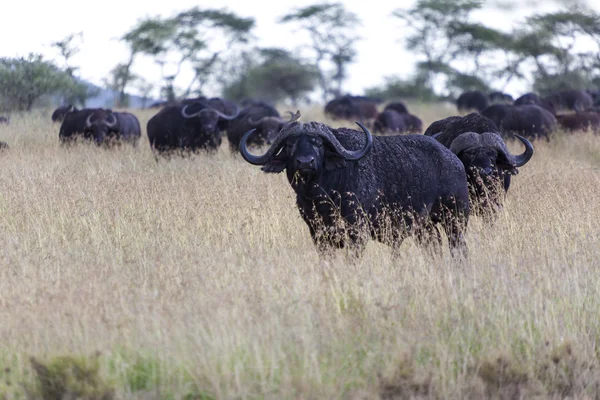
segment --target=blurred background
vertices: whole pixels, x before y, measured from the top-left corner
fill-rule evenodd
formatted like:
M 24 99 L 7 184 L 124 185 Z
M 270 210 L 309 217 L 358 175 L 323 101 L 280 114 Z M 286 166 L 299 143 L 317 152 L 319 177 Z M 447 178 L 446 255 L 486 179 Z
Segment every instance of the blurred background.
M 344 94 L 367 95 L 385 100 L 398 99 L 421 102 L 452 101 L 465 90 L 500 91 L 516 96 L 533 90 L 543 95 L 561 89 L 600 89 L 600 5 L 585 1 L 437 0 L 407 0 L 393 5 L 386 1 L 360 1 L 316 2 L 312 0 L 281 1 L 268 4 L 234 0 L 218 3 L 181 0 L 143 4 L 110 0 L 92 6 L 68 0 L 41 3 L 15 2 L 3 6 L 5 18 L 0 26 L 0 36 L 4 38 L 0 51 L 0 108 L 9 112 L 69 103 L 80 106 L 146 108 L 157 102 L 200 96 L 220 96 L 236 101 L 251 97 L 288 106 L 322 103 Z

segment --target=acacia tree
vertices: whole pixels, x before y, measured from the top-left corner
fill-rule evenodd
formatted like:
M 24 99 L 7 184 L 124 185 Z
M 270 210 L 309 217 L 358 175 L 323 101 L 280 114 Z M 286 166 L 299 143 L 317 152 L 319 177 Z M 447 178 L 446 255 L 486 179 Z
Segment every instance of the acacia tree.
M 252 66 L 240 75 L 224 89 L 224 96 L 231 99 L 240 100 L 247 97 L 255 97 L 267 100 L 274 103 L 288 100 L 295 106 L 302 97 L 315 89 L 318 79 L 318 73 L 313 66 L 295 57 L 288 51 L 276 48 L 257 49 L 255 57 L 258 61 L 254 60 Z
M 294 23 L 302 30 L 307 32 L 311 41 L 312 61 L 319 75 L 319 81 L 324 103 L 330 95 L 339 96 L 343 90 L 343 84 L 347 77 L 347 68 L 356 58 L 356 51 L 355 44 L 359 38 L 355 33 L 357 27 L 361 23 L 356 14 L 347 10 L 342 3 L 317 4 L 297 9 L 293 12 L 282 16 L 279 21 L 283 23 Z
M 233 49 L 237 43 L 245 43 L 249 40 L 251 31 L 255 23 L 254 18 L 244 18 L 226 10 L 204 9 L 196 7 L 181 12 L 170 18 L 152 18 L 140 21 L 134 28 L 123 37 L 132 50 L 132 54 L 143 54 L 152 58 L 161 68 L 161 78 L 163 82 L 161 91 L 169 97 L 175 97 L 175 82 L 184 68 L 189 68 L 193 73 L 193 79 L 185 85 L 182 96 L 186 97 L 193 93 L 200 93 L 207 83 L 214 82 L 213 75 L 217 63 L 225 59 L 224 54 Z
M 57 49 L 62 60 L 63 68 L 65 72 L 71 79 L 71 85 L 63 90 L 62 97 L 63 104 L 77 104 L 84 106 L 87 99 L 93 96 L 97 93 L 79 80 L 75 73 L 80 69 L 72 64 L 72 58 L 80 52 L 79 45 L 83 38 L 83 32 L 71 34 L 60 40 L 51 43 L 51 46 Z
M 44 60 L 42 56 L 37 54 L 30 54 L 26 57 L 12 58 L 0 58 L 0 96 L 4 109 L 19 111 L 30 111 L 36 103 L 45 96 L 50 96 L 67 89 L 71 87 L 72 82 L 70 76 L 51 62 Z

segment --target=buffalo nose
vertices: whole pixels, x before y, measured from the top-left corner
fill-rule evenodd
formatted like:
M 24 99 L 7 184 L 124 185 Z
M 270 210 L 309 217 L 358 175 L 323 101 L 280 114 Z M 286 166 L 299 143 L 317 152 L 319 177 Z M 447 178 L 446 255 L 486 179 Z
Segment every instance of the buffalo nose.
M 314 156 L 310 155 L 311 156 L 300 156 L 296 158 L 296 164 L 298 169 L 309 168 L 314 168 L 315 160 Z

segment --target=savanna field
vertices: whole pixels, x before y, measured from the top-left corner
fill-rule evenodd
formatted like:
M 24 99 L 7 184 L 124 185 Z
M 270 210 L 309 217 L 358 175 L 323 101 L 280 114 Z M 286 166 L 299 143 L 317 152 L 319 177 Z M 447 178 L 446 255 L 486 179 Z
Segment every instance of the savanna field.
M 295 196 L 284 175 L 267 175 L 230 152 L 225 139 L 217 155 L 155 161 L 145 134 L 137 149 L 126 146 L 109 151 L 86 145 L 63 149 L 58 142 L 58 125 L 51 125 L 48 112 L 12 117 L 10 125 L 0 125 L 0 138 L 11 145 L 0 157 L 0 399 L 353 399 L 568 398 L 587 399 L 600 398 L 600 136 L 558 134 L 549 142 L 534 142 L 536 154 L 514 179 L 503 210 L 493 224 L 471 217 L 467 235 L 469 258 L 452 258 L 446 246 L 439 255 L 405 241 L 397 258 L 387 246 L 371 241 L 361 259 L 352 259 L 342 251 L 327 259 L 319 257 L 295 205 Z M 438 105 L 410 105 L 427 124 L 455 113 L 455 108 Z M 326 121 L 320 110 L 302 110 L 304 121 Z M 144 127 L 155 111 L 134 111 Z M 523 146 L 510 142 L 509 149 L 519 155 Z

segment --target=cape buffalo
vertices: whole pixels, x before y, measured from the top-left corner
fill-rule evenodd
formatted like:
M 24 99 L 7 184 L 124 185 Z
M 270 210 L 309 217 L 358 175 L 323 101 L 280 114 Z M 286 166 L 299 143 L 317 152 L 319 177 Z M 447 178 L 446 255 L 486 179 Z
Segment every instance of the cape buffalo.
M 325 114 L 329 117 L 335 120 L 339 119 L 348 120 L 357 119 L 363 121 L 371 120 L 377 117 L 377 101 L 366 97 L 358 96 L 345 95 L 334 99 L 327 103 L 325 107 Z
M 491 119 L 497 126 L 502 134 L 509 135 L 507 134 L 518 133 L 532 139 L 543 137 L 548 138 L 557 126 L 556 118 L 547 110 L 539 106 L 533 105 L 524 105 L 520 106 L 504 105 L 493 105 L 482 111 L 482 115 Z
M 0 141 L 0 151 L 8 150 L 9 149 L 9 145 L 5 142 L 4 141 Z
M 406 106 L 403 102 L 394 102 L 387 104 L 383 111 L 391 109 L 401 114 L 408 114 L 409 112 Z
M 231 120 L 237 117 L 238 111 L 231 115 L 224 114 L 201 100 L 195 99 L 185 104 L 170 106 L 165 107 L 149 120 L 147 124 L 147 131 L 151 146 L 155 150 L 162 153 L 178 150 L 195 152 L 199 150 L 206 150 L 210 152 L 216 152 L 221 144 L 221 131 L 219 127 L 220 120 Z
M 517 106 L 526 105 L 536 105 L 545 109 L 553 115 L 557 113 L 555 108 L 549 101 L 545 99 L 541 99 L 537 94 L 533 93 L 527 93 L 514 101 L 513 105 Z
M 558 125 L 567 132 L 582 131 L 586 131 L 590 130 L 596 134 L 600 129 L 600 114 L 593 111 L 586 111 L 580 113 L 557 116 Z
M 533 155 L 533 145 L 523 137 L 516 136 L 526 147 L 525 153 L 517 156 L 511 154 L 504 143 L 494 122 L 488 118 L 476 113 L 472 113 L 464 117 L 451 117 L 434 123 L 426 130 L 425 135 L 431 135 L 443 145 L 451 150 L 461 161 L 467 171 L 472 208 L 477 211 L 485 211 L 488 216 L 501 207 L 503 197 L 501 187 L 507 192 L 510 186 L 511 175 L 518 173 L 518 168 L 526 164 Z
M 4 124 L 8 125 L 10 122 L 10 118 L 5 116 L 0 116 L 0 124 Z
M 422 133 L 422 121 L 417 117 L 411 114 L 405 113 L 399 113 L 392 109 L 387 109 L 380 113 L 374 123 L 374 133 L 390 134 L 411 133 Z
M 85 109 L 67 113 L 61 125 L 59 133 L 59 138 L 62 143 L 67 143 L 80 138 L 92 140 L 97 144 L 115 144 L 123 141 L 136 145 L 141 135 L 141 130 L 139 122 L 135 116 L 129 113 L 122 113 L 112 112 L 112 110 L 98 108 L 100 109 Z
M 509 94 L 498 91 L 493 91 L 488 94 L 488 97 L 491 104 L 513 104 L 513 97 Z
M 343 128 L 335 129 L 317 122 L 302 123 L 293 121 L 283 129 L 265 154 L 258 156 L 249 153 L 246 144 L 253 131 L 246 132 L 240 144 L 240 150 L 244 159 L 251 164 L 261 166 L 265 173 L 279 173 L 286 170 L 288 180 L 296 194 L 297 206 L 319 251 L 348 246 L 360 253 L 370 236 L 397 249 L 407 234 L 416 233 L 417 238 L 425 243 L 431 237 L 434 243 L 439 243 L 439 234 L 434 225 L 440 222 L 448 236 L 452 249 L 464 246 L 463 232 L 466 227 L 469 211 L 468 189 L 463 165 L 450 151 L 431 138 L 420 135 L 405 135 L 374 137 L 364 125 L 357 123 L 364 132 Z M 298 112 L 294 119 L 300 118 Z
M 570 110 L 578 112 L 581 112 L 593 106 L 594 102 L 590 94 L 583 90 L 565 90 L 557 92 L 545 97 L 543 100 L 552 106 L 557 112 L 560 111 Z
M 71 104 L 67 104 L 57 108 L 52 114 L 51 118 L 53 122 L 62 122 L 65 118 L 66 115 L 71 112 L 75 112 L 79 111 L 76 107 Z
M 482 92 L 477 90 L 475 91 L 467 91 L 461 94 L 458 98 L 456 102 L 457 107 L 460 113 L 474 110 L 481 111 L 489 106 L 489 98 Z
M 257 130 L 249 143 L 254 146 L 261 146 L 265 144 L 270 144 L 278 134 L 283 125 L 290 121 L 281 118 L 277 110 L 269 104 L 261 102 L 257 102 L 252 105 L 242 110 L 239 114 L 237 118 L 230 122 L 227 132 L 227 135 L 232 153 L 238 153 L 239 149 L 239 144 L 243 136 L 248 130 L 253 129 Z

